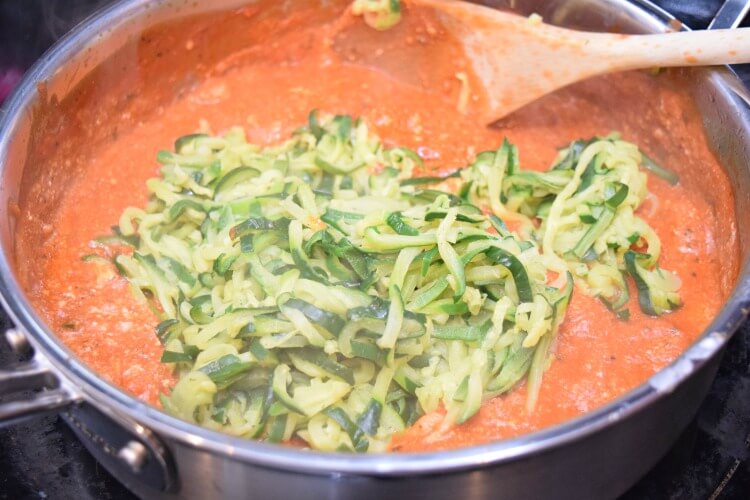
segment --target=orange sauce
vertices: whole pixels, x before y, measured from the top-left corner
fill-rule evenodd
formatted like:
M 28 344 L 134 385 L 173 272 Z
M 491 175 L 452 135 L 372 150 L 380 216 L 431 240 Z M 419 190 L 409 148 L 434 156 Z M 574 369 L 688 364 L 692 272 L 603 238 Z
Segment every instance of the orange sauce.
M 720 307 L 737 270 L 732 189 L 707 146 L 695 111 L 677 76 L 630 73 L 599 78 L 567 89 L 521 110 L 495 128 L 487 128 L 455 108 L 460 86 L 452 72 L 466 70 L 466 63 L 429 16 L 420 17 L 407 10 L 404 23 L 392 34 L 354 32 L 332 40 L 333 27 L 295 30 L 233 55 L 211 69 L 199 82 L 172 100 L 153 103 L 151 116 L 133 123 L 77 161 L 83 165 L 81 173 L 70 180 L 53 218 L 40 229 L 50 234 L 40 248 L 41 279 L 26 287 L 48 323 L 68 347 L 102 377 L 151 404 L 175 382 L 172 374 L 159 360 L 162 349 L 154 333 L 155 319 L 146 306 L 133 298 L 124 279 L 80 258 L 96 249 L 91 239 L 107 233 L 125 207 L 143 205 L 148 197 L 144 181 L 158 174 L 155 156 L 160 149 L 171 149 L 173 138 L 207 128 L 218 133 L 235 124 L 245 127 L 249 140 L 266 145 L 283 140 L 304 121 L 310 109 L 365 117 L 387 143 L 412 147 L 425 159 L 428 171 L 451 170 L 466 165 L 478 151 L 496 148 L 505 136 L 519 146 L 523 168 L 546 169 L 560 147 L 575 139 L 620 130 L 624 138 L 640 145 L 659 162 L 681 174 L 682 182 L 674 187 L 650 175 L 649 188 L 654 197 L 639 211 L 662 239 L 661 267 L 676 271 L 681 279 L 684 308 L 660 318 L 645 317 L 631 299 L 629 321 L 620 321 L 595 300 L 576 290 L 557 340 L 553 362 L 546 373 L 535 412 L 526 413 L 524 386 L 485 403 L 477 416 L 461 426 L 438 433 L 440 414 L 425 415 L 415 426 L 393 439 L 392 449 L 405 451 L 442 449 L 490 441 L 531 431 L 580 415 L 628 391 L 671 362 L 700 334 Z M 412 50 L 411 58 L 419 58 L 419 44 L 443 43 L 428 72 L 405 77 L 403 68 L 392 78 L 388 61 L 376 52 L 357 53 L 359 36 L 390 49 Z M 252 18 L 255 12 L 244 10 L 232 15 L 238 17 Z M 712 183 L 709 193 L 700 185 L 708 178 Z

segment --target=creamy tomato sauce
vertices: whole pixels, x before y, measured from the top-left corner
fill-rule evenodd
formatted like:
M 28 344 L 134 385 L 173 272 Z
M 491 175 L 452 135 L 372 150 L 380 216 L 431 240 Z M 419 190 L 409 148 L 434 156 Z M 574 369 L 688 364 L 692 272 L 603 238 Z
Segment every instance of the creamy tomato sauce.
M 387 143 L 411 147 L 425 159 L 428 171 L 449 171 L 465 165 L 481 150 L 495 149 L 506 136 L 519 147 L 523 168 L 546 169 L 560 147 L 573 140 L 617 131 L 683 178 L 676 187 L 650 175 L 648 185 L 652 195 L 639 212 L 660 236 L 663 248 L 660 264 L 681 277 L 684 307 L 659 319 L 645 316 L 631 299 L 629 321 L 620 321 L 599 302 L 576 290 L 556 342 L 555 351 L 534 412 L 526 413 L 524 385 L 484 404 L 478 415 L 465 424 L 440 432 L 441 414 L 429 414 L 393 440 L 392 449 L 404 451 L 444 449 L 514 436 L 580 415 L 634 388 L 677 357 L 702 331 L 719 309 L 736 274 L 737 251 L 731 187 L 707 146 L 698 117 L 676 74 L 630 73 L 603 77 L 568 88 L 521 110 L 492 129 L 457 111 L 458 71 L 468 71 L 461 54 L 429 16 L 407 11 L 404 22 L 391 32 L 356 31 L 356 26 L 338 23 L 284 31 L 204 69 L 202 76 L 172 99 L 136 105 L 151 108 L 143 119 L 134 119 L 82 156 L 67 152 L 79 169 L 68 182 L 53 217 L 42 221 L 33 214 L 33 203 L 21 207 L 20 235 L 42 231 L 43 243 L 35 250 L 42 271 L 25 285 L 45 319 L 70 349 L 105 379 L 153 405 L 176 381 L 159 359 L 162 349 L 154 333 L 155 317 L 129 293 L 127 282 L 106 265 L 83 262 L 80 257 L 98 250 L 91 239 L 108 233 L 126 207 L 143 205 L 147 200 L 146 180 L 157 175 L 156 152 L 171 148 L 175 137 L 199 131 L 221 132 L 234 124 L 244 126 L 251 141 L 266 144 L 282 141 L 304 121 L 310 109 L 365 117 Z M 254 28 L 256 40 L 264 40 L 262 11 L 246 9 L 221 17 L 228 26 Z M 20 244 L 20 259 L 33 258 L 31 245 Z M 284 26 L 302 22 L 303 15 L 291 12 Z M 194 36 L 181 44 L 205 43 L 197 29 Z M 710 178 L 710 192 L 701 186 Z M 170 65 L 168 57 L 158 63 Z

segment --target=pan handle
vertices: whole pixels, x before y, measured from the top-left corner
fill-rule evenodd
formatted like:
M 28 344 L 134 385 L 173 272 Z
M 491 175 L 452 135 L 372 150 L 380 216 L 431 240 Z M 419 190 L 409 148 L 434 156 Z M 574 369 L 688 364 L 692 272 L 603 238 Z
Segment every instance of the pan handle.
M 68 384 L 64 383 L 55 373 L 45 356 L 40 351 L 35 350 L 30 360 L 17 364 L 6 369 L 0 370 L 0 427 L 10 425 L 29 417 L 50 412 L 58 411 L 80 401 L 82 396 Z M 27 354 L 31 349 L 24 335 L 15 329 L 11 329 L 6 332 L 6 340 L 16 354 Z
M 146 496 L 156 492 L 170 492 L 178 488 L 176 469 L 169 451 L 157 435 L 126 415 L 118 413 L 105 406 L 95 404 L 62 375 L 58 374 L 41 349 L 35 349 L 22 331 L 11 328 L 5 334 L 6 340 L 16 354 L 29 358 L 28 360 L 0 370 L 0 427 L 10 425 L 27 418 L 49 412 L 57 412 L 87 448 L 107 469 L 127 486 L 134 487 Z

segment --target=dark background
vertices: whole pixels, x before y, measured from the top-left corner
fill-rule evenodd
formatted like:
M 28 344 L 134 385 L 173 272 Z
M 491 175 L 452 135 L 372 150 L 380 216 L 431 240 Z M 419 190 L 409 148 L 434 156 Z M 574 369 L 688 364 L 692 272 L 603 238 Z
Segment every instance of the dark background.
M 746 323 L 731 341 L 711 391 L 696 417 L 664 459 L 625 496 L 624 500 L 651 499 L 750 499 L 750 323 Z M 33 419 L 9 428 L 0 429 L 0 499 L 67 498 L 84 500 L 95 499 L 129 499 L 134 498 L 93 459 L 56 415 Z M 0 0 L 0 103 L 6 97 L 26 69 L 55 41 L 99 6 L 106 4 L 110 0 Z M 698 29 L 706 26 L 721 4 L 719 0 L 654 0 L 689 26 Z M 0 341 L 0 367 L 16 360 L 4 343 Z M 10 325 L 0 310 L 0 333 Z M 750 68 L 739 68 L 739 72 L 750 84 Z

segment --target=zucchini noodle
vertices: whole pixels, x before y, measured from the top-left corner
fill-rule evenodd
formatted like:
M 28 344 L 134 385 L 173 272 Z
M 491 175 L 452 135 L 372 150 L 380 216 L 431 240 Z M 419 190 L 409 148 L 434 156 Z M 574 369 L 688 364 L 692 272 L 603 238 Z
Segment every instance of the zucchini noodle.
M 352 4 L 352 13 L 355 15 L 362 15 L 368 26 L 378 30 L 386 30 L 391 28 L 400 22 L 401 18 L 401 4 L 400 0 L 355 0 Z

